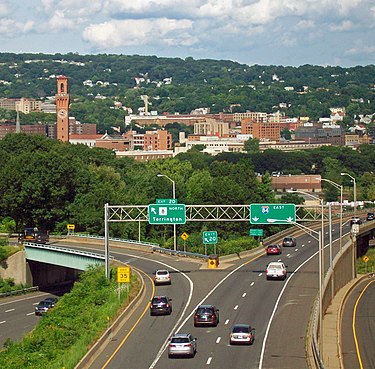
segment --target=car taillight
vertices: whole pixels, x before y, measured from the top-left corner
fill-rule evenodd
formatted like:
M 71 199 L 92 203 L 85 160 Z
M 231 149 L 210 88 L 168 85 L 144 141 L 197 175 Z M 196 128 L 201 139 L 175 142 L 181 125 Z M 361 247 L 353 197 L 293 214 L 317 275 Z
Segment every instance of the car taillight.
M 175 347 L 177 346 L 173 344 L 169 344 L 169 347 Z
M 268 273 L 268 269 L 266 269 L 266 273 Z
M 169 304 L 166 304 L 167 309 L 169 306 Z
M 214 318 L 215 318 L 215 314 L 212 314 L 211 317 Z
M 194 318 L 197 319 L 199 318 L 199 315 L 197 314 L 195 314 Z
M 190 347 L 193 345 L 190 343 L 186 344 L 183 346 Z

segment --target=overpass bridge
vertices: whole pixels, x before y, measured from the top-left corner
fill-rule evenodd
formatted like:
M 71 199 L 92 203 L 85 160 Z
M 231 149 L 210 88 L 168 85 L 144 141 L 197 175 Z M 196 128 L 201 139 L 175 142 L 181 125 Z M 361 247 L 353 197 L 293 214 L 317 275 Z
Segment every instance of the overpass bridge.
M 29 242 L 24 243 L 26 269 L 27 271 L 27 278 L 28 282 L 41 288 L 60 283 L 72 281 L 76 280 L 80 272 L 87 270 L 91 265 L 105 265 L 105 255 L 63 247 Z

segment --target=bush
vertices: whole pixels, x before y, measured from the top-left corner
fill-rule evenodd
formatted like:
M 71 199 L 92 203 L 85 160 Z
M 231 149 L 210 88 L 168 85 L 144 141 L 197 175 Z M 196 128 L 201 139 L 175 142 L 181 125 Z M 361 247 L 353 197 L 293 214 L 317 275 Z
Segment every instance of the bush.
M 0 354 L 0 365 L 2 369 L 10 368 L 36 369 L 59 368 L 73 369 L 94 341 L 104 332 L 111 320 L 117 316 L 119 309 L 129 300 L 126 289 L 120 295 L 119 301 L 117 288 L 116 273 L 111 273 L 114 277 L 109 280 L 105 278 L 104 268 L 100 266 L 91 268 L 80 276 L 80 280 L 76 282 L 70 293 L 64 295 L 53 309 L 48 312 L 40 321 L 36 328 L 21 341 L 16 343 L 7 340 L 3 350 Z M 140 289 L 140 281 L 132 275 L 129 292 L 134 295 Z

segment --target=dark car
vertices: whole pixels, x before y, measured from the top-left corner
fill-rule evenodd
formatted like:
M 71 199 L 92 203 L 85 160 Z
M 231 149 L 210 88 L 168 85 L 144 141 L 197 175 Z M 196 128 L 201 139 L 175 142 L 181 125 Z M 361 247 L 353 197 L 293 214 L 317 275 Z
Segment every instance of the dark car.
M 154 296 L 150 304 L 150 315 L 170 315 L 172 311 L 172 306 L 171 302 L 172 300 L 166 296 Z
M 282 242 L 282 246 L 285 247 L 295 247 L 296 245 L 296 239 L 294 237 L 288 236 L 289 237 L 285 237 Z
M 36 305 L 35 310 L 35 315 L 42 315 L 48 312 L 49 310 L 50 309 L 54 307 L 55 305 L 54 303 L 50 301 L 42 300 Z
M 266 247 L 266 251 L 267 255 L 280 255 L 282 252 L 282 250 L 280 246 L 276 244 L 272 245 L 270 245 Z
M 194 326 L 197 327 L 197 326 L 204 325 L 217 326 L 219 322 L 219 309 L 218 309 L 213 305 L 199 305 L 196 310 L 194 316 Z
M 372 212 L 368 212 L 366 218 L 367 221 L 371 221 L 374 220 L 374 216 L 375 214 Z
M 51 303 L 51 307 L 54 307 L 57 302 L 58 302 L 58 298 L 54 297 L 49 297 L 43 300 L 50 303 Z
M 355 216 L 357 217 L 352 217 L 350 220 L 350 225 L 358 224 L 358 225 L 362 224 L 362 220 L 359 217 Z

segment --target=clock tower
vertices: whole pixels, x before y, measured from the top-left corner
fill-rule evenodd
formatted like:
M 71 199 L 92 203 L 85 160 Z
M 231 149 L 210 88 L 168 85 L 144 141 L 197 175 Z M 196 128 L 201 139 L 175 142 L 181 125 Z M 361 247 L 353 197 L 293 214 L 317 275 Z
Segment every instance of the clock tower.
M 56 107 L 57 117 L 57 139 L 64 142 L 69 142 L 69 104 L 68 83 L 68 79 L 65 75 L 61 75 L 57 77 L 57 93 L 55 96 Z

